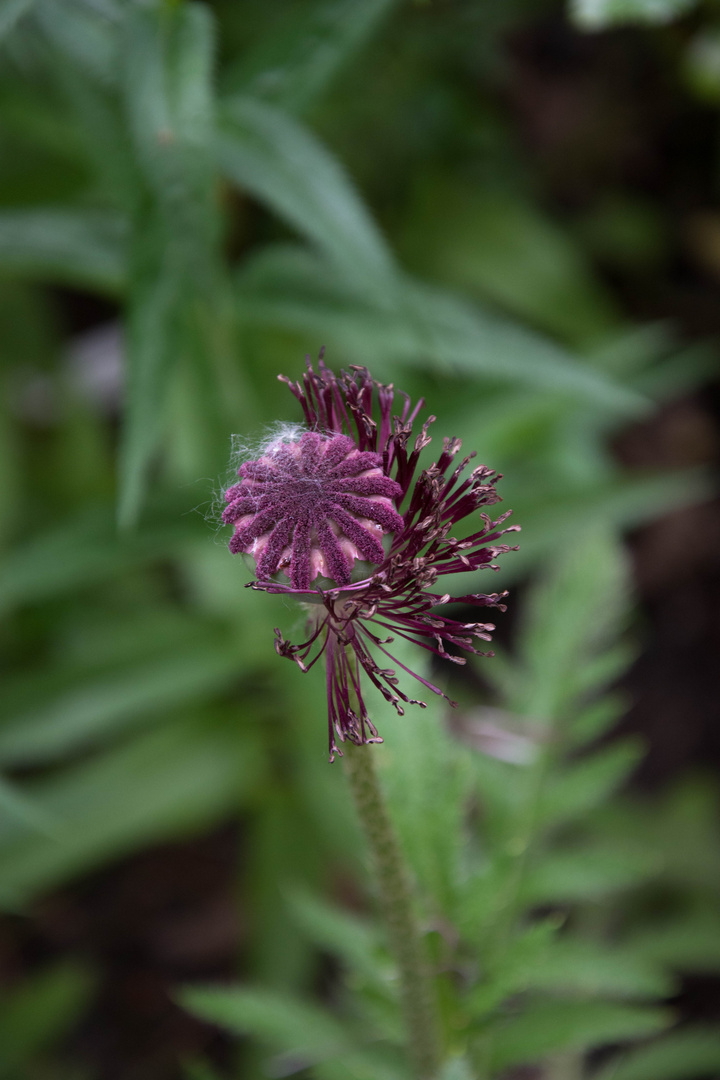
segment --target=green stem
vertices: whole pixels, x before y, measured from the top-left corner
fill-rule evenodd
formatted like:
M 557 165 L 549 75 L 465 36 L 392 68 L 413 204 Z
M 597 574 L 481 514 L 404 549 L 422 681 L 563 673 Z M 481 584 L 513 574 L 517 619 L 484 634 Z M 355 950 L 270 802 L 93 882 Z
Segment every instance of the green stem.
M 368 842 L 379 887 L 380 899 L 388 933 L 390 947 L 397 963 L 400 979 L 402 1003 L 407 1032 L 409 1054 L 417 1080 L 432 1080 L 437 1075 L 439 1059 L 438 1025 L 435 1004 L 419 929 L 414 912 L 410 879 L 397 836 L 389 816 L 378 780 L 373 755 L 378 751 L 372 746 L 347 744 L 344 753 L 345 767 L 362 827 Z

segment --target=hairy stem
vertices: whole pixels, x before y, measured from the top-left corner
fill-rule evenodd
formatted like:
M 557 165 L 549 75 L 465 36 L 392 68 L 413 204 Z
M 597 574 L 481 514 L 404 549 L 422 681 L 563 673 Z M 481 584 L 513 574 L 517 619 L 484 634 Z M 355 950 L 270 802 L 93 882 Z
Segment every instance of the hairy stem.
M 346 743 L 344 754 L 345 767 L 362 827 L 368 842 L 377 879 L 382 909 L 387 928 L 390 946 L 398 966 L 403 1010 L 407 1029 L 409 1054 L 417 1080 L 433 1080 L 437 1073 L 439 1060 L 438 1025 L 435 1005 L 426 960 L 413 906 L 410 878 L 395 830 L 390 820 L 377 777 L 373 755 L 378 751 L 369 745 L 357 746 Z

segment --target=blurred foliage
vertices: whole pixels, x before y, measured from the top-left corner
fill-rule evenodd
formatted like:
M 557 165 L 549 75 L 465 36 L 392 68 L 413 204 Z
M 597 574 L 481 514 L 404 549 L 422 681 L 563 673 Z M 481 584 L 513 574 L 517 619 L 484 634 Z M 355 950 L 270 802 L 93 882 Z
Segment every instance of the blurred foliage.
M 717 899 L 720 883 L 713 790 L 691 781 L 651 804 L 617 795 L 643 751 L 635 742 L 602 742 L 624 706 L 608 689 L 633 659 L 624 637 L 633 602 L 619 539 L 626 530 L 706 497 L 710 481 L 699 468 L 631 473 L 609 451 L 611 436 L 702 381 L 716 361 L 712 348 L 682 346 L 668 327 L 630 325 L 594 263 L 598 252 L 637 273 L 664 250 L 652 206 L 613 193 L 573 230 L 548 207 L 498 103 L 504 35 L 557 6 L 537 0 L 414 6 L 386 0 L 227 0 L 211 4 L 130 0 L 6 0 L 0 7 L 0 546 L 4 691 L 0 705 L 0 905 L 13 914 L 60 884 L 162 840 L 186 837 L 239 814 L 245 835 L 240 891 L 253 930 L 242 985 L 177 989 L 186 1008 L 243 1037 L 242 1075 L 299 1075 L 336 1080 L 407 1077 L 393 973 L 379 927 L 331 898 L 338 877 L 364 881 L 362 846 L 339 768 L 325 762 L 323 682 L 278 662 L 272 630 L 303 622 L 279 599 L 244 590 L 248 574 L 227 552 L 214 511 L 234 431 L 250 446 L 275 419 L 296 419 L 298 408 L 274 375 L 299 375 L 302 356 L 326 344 L 330 365 L 369 364 L 375 376 L 427 399 L 440 433 L 456 434 L 505 475 L 501 494 L 523 528 L 521 550 L 506 559 L 499 584 L 533 578 L 516 652 L 480 666 L 493 691 L 481 707 L 470 683 L 453 688 L 463 703 L 451 735 L 439 706 L 396 723 L 378 702 L 386 745 L 378 754 L 394 814 L 416 876 L 444 1026 L 448 1080 L 499 1076 L 516 1065 L 542 1061 L 547 1076 L 617 1080 L 701 1080 L 720 1071 L 719 1039 L 705 1028 L 679 1027 L 661 1001 L 673 992 L 676 972 L 719 970 Z M 34 974 L 7 992 L 0 1026 L 0 1075 L 86 1076 L 46 1057 L 88 1005 L 93 974 L 65 965 Z M 571 15 L 583 26 L 675 17 L 688 3 L 576 2 Z M 711 20 L 680 61 L 689 85 L 718 101 Z M 323 1002 L 312 992 L 319 957 L 331 958 L 339 976 Z M 186 1076 L 212 1078 L 212 1064 L 193 1059 Z M 617 1047 L 584 1073 L 588 1050 Z M 487 589 L 486 577 L 474 577 L 461 590 Z M 77 329 L 72 311 L 95 312 Z

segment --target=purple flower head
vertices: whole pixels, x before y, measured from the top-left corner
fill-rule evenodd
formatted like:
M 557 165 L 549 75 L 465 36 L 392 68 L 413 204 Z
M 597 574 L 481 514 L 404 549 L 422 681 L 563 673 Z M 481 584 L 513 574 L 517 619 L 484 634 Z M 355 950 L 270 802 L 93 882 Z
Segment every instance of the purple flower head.
M 405 702 L 425 707 L 425 702 L 409 698 L 399 686 L 398 667 L 434 693 L 444 696 L 443 691 L 402 664 L 388 648 L 398 636 L 459 665 L 467 661 L 454 650 L 481 655 L 474 642 L 491 640 L 492 623 L 459 621 L 441 612 L 449 602 L 504 610 L 504 593 L 452 596 L 440 587 L 442 576 L 486 568 L 497 569 L 494 559 L 511 548 L 495 542 L 518 526 L 500 528 L 508 513 L 493 521 L 483 509 L 500 501 L 494 485 L 500 477 L 484 465 L 467 470 L 474 453 L 454 464 L 462 443 L 457 439 L 445 439 L 439 459 L 415 477 L 421 451 L 429 444 L 430 417 L 412 442 L 412 425 L 424 402 L 413 407 L 404 393 L 397 408 L 394 388 L 376 382 L 365 367 L 335 376 L 320 359 L 316 372 L 309 361 L 301 384 L 281 376 L 301 403 L 308 431 L 278 439 L 256 460 L 240 465 L 240 482 L 227 490 L 224 520 L 236 526 L 229 550 L 246 553 L 255 559 L 257 578 L 250 587 L 268 592 L 290 594 L 306 601 L 310 615 L 307 641 L 294 646 L 276 629 L 275 649 L 307 671 L 324 655 L 326 661 L 330 760 L 340 753 L 336 740 L 359 744 L 382 741 L 369 717 L 362 694 L 361 672 L 402 715 Z M 457 524 L 478 510 L 479 529 L 460 539 L 451 535 Z
M 348 435 L 306 432 L 295 441 L 276 440 L 258 460 L 242 464 L 238 472 L 243 480 L 225 493 L 229 504 L 223 514 L 223 520 L 236 526 L 229 550 L 249 553 L 256 561 L 259 578 L 266 579 L 279 571 L 286 572 L 294 589 L 306 591 L 319 575 L 339 585 L 349 585 L 355 560 L 362 559 L 378 564 L 385 558 L 381 535 L 402 529 L 403 521 L 391 502 L 401 492 L 400 485 L 383 473 L 381 455 L 359 449 Z

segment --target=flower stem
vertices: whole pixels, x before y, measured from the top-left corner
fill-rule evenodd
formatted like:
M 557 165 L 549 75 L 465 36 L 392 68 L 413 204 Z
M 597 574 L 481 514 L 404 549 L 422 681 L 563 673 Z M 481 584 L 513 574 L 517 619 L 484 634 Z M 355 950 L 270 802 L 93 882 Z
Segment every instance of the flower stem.
M 426 959 L 413 906 L 410 878 L 395 830 L 390 819 L 380 787 L 373 758 L 377 750 L 367 745 L 357 746 L 346 742 L 343 760 L 361 824 L 369 845 L 379 888 L 381 905 L 386 924 L 390 947 L 398 966 L 402 1003 L 408 1039 L 408 1051 L 417 1080 L 432 1080 L 437 1075 L 439 1059 L 438 1024 Z

